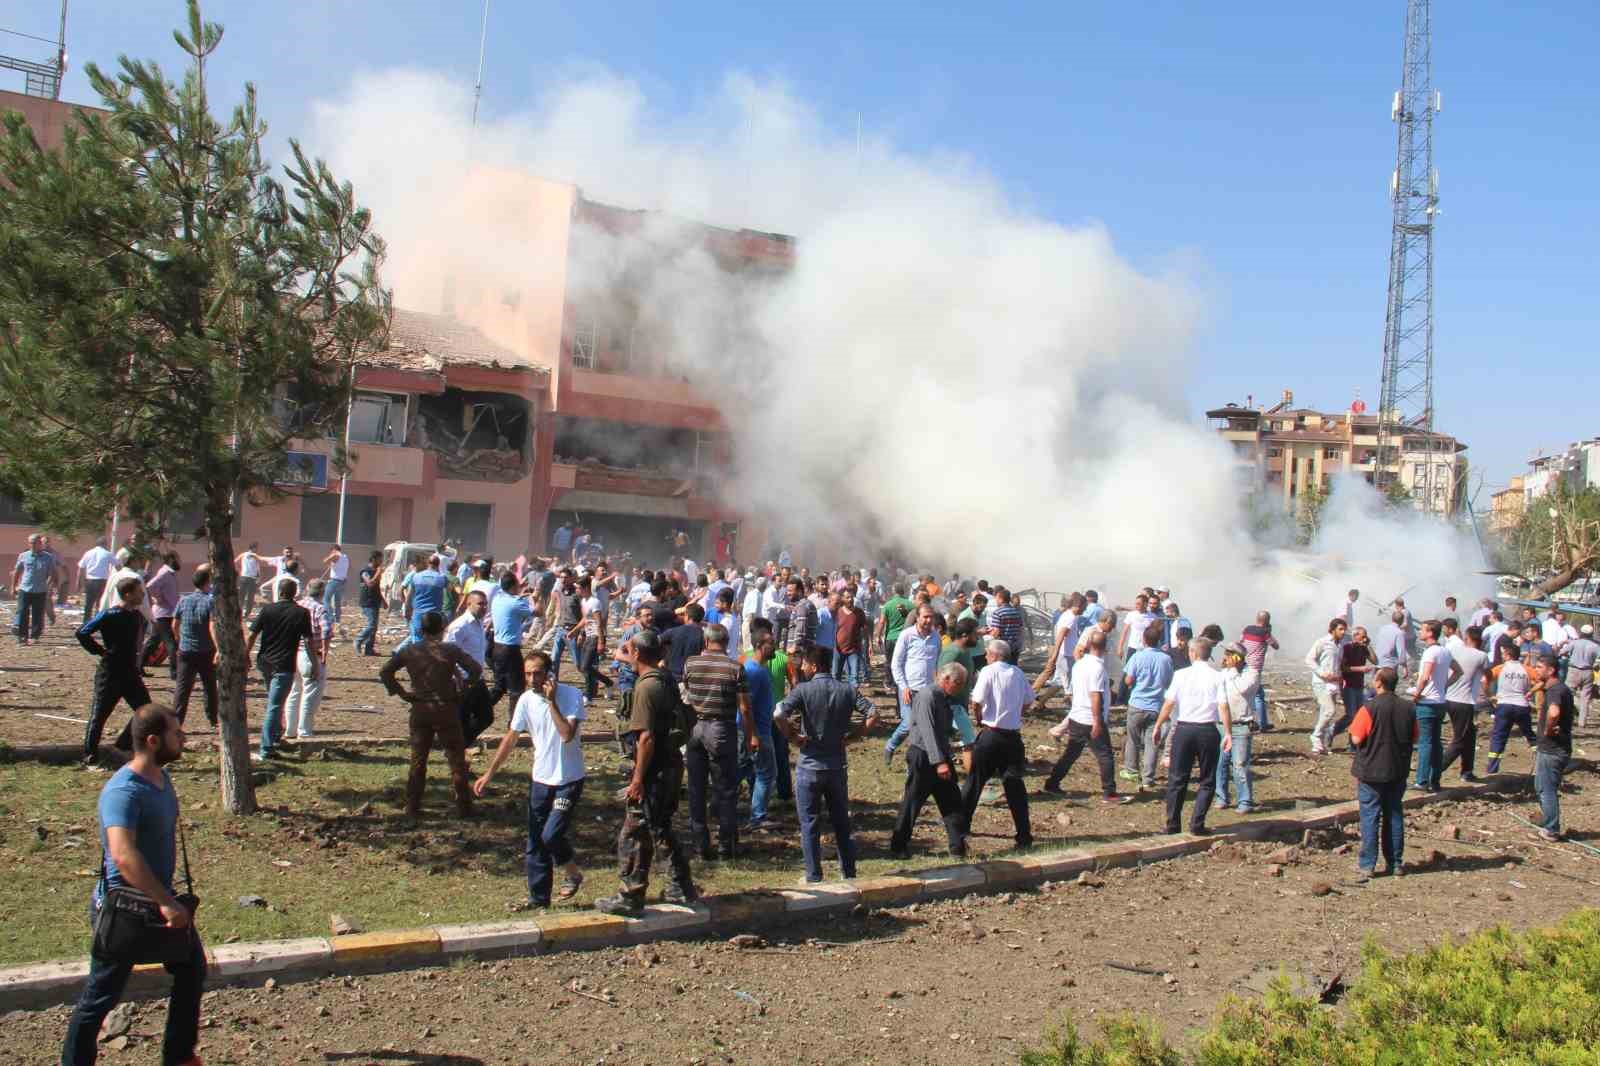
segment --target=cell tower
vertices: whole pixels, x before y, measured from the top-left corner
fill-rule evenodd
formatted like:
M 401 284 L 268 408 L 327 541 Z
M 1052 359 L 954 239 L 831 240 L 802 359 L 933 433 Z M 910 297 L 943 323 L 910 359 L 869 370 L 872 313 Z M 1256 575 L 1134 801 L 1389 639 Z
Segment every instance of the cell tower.
M 59 100 L 61 83 L 66 67 L 66 50 L 65 45 L 68 2 L 62 0 L 57 38 L 53 41 L 30 34 L 8 29 L 0 30 L 7 35 L 56 46 L 54 56 L 48 61 L 42 62 L 9 55 L 0 55 L 0 68 L 17 71 L 25 74 L 25 95 Z
M 1404 38 L 1402 86 L 1393 99 L 1391 116 L 1398 129 L 1397 162 L 1391 181 L 1393 217 L 1375 476 L 1376 485 L 1384 490 L 1399 477 L 1402 443 L 1406 429 L 1433 430 L 1433 226 L 1437 211 L 1437 173 L 1433 166 L 1433 116 L 1440 110 L 1441 98 L 1431 85 L 1430 0 L 1408 0 Z M 1443 510 L 1437 495 L 1450 491 L 1446 479 L 1435 473 L 1431 451 L 1411 487 L 1419 506 L 1428 510 Z

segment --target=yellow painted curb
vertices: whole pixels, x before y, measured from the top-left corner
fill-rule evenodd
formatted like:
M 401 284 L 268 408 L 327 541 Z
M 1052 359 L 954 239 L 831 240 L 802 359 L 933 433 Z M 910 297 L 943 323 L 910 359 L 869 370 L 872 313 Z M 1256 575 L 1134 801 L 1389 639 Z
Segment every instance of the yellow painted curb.
M 330 939 L 334 964 L 416 957 L 437 954 L 441 951 L 440 936 L 432 927 L 407 930 L 394 930 L 336 936 Z
M 561 948 L 579 945 L 620 945 L 629 941 L 628 921 L 624 918 L 595 911 L 542 917 L 537 922 L 541 936 L 541 948 Z
M 860 895 L 861 903 L 868 906 L 883 906 L 914 902 L 922 897 L 924 884 L 920 878 L 890 875 L 873 878 L 858 879 L 853 882 Z
M 1095 856 L 1083 848 L 1066 851 L 1027 855 L 1018 860 L 1019 865 L 1034 871 L 1040 880 L 1054 880 L 1073 877 L 1086 870 L 1092 871 L 1096 864 Z

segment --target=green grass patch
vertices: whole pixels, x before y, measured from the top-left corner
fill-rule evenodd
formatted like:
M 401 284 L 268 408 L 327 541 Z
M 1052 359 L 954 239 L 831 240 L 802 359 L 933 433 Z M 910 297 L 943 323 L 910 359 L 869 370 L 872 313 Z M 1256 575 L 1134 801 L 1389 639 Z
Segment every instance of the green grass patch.
M 1553 928 L 1516 933 L 1501 927 L 1413 954 L 1393 955 L 1369 942 L 1364 949 L 1362 972 L 1336 1010 L 1293 992 L 1282 978 L 1258 1001 L 1227 998 L 1211 1026 L 1182 1051 L 1167 1043 L 1149 1024 L 1127 1015 L 1104 1023 L 1097 1038 L 1084 1038 L 1070 1021 L 1049 1034 L 1045 1046 L 1024 1052 L 1023 1066 L 1357 1066 L 1394 1063 L 1409 1066 L 1461 1066 L 1467 1064 L 1566 1066 L 1600 1063 L 1600 910 L 1580 910 Z

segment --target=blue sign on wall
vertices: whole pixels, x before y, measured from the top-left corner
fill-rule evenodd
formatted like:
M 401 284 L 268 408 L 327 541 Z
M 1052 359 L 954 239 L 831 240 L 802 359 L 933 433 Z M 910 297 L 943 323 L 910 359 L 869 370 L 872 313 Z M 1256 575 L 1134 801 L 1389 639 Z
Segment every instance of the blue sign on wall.
M 304 488 L 326 489 L 328 483 L 328 455 L 308 452 L 290 451 L 286 453 L 288 464 L 286 469 L 278 480 L 277 484 Z

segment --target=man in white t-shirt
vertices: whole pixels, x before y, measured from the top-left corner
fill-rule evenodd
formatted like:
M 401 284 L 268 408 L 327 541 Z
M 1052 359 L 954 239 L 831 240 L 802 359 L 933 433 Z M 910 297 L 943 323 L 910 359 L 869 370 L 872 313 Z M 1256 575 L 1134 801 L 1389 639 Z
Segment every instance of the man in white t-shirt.
M 1489 657 L 1482 649 L 1482 629 L 1475 625 L 1469 627 L 1447 646 L 1459 672 L 1448 685 L 1446 695 L 1446 709 L 1452 728 L 1451 742 L 1444 752 L 1440 772 L 1448 768 L 1458 757 L 1461 761 L 1461 779 L 1466 782 L 1475 782 L 1474 765 L 1476 732 L 1475 717 L 1477 706 L 1482 698 Z
M 551 673 L 551 657 L 540 650 L 526 655 L 527 685 L 514 710 L 511 724 L 485 771 L 472 786 L 475 794 L 481 798 L 496 771 L 515 748 L 521 734 L 528 734 L 533 747 L 526 860 L 529 908 L 551 906 L 554 866 L 562 866 L 563 880 L 554 898 L 567 901 L 577 893 L 583 881 L 569 837 L 585 776 L 580 724 L 586 717 L 584 699 L 575 687 L 557 683 Z
M 343 633 L 342 618 L 343 595 L 348 576 L 349 559 L 340 545 L 335 544 L 323 561 L 327 578 L 324 593 L 323 604 L 333 628 Z
M 85 620 L 94 616 L 115 562 L 115 556 L 105 547 L 105 538 L 100 538 L 80 559 L 78 565 L 80 586 Z
M 252 612 L 260 586 L 260 572 L 262 557 L 257 553 L 258 542 L 252 541 L 244 552 L 240 553 L 234 560 L 239 577 L 239 593 L 243 617 L 247 619 Z
M 1461 672 L 1448 648 L 1441 643 L 1441 623 L 1435 619 L 1421 623 L 1420 632 L 1422 648 L 1416 684 L 1411 694 L 1415 702 L 1415 716 L 1418 731 L 1417 750 L 1417 769 L 1413 787 L 1430 792 L 1439 792 L 1443 763 L 1442 724 L 1447 714 L 1447 692 L 1450 685 Z
M 1117 797 L 1114 759 L 1109 740 L 1109 708 L 1111 704 L 1110 676 L 1105 661 L 1108 633 L 1098 625 L 1088 631 L 1083 640 L 1086 649 L 1071 669 L 1071 709 L 1067 718 L 1067 744 L 1065 752 L 1053 767 L 1043 787 L 1044 792 L 1061 793 L 1060 783 L 1086 747 L 1092 751 L 1098 765 L 1103 803 L 1129 802 L 1133 797 Z
M 1537 743 L 1532 727 L 1530 703 L 1531 676 L 1526 666 L 1522 661 L 1520 649 L 1509 641 L 1503 641 L 1498 648 L 1499 662 L 1491 669 L 1491 676 L 1495 677 L 1494 712 L 1486 770 L 1491 775 L 1499 772 L 1502 758 L 1511 733 L 1514 729 L 1522 734 L 1531 746 Z
M 1347 632 L 1352 631 L 1355 625 L 1355 611 L 1360 594 L 1359 589 L 1352 588 L 1348 592 L 1345 600 L 1337 605 L 1331 617 L 1342 619 L 1345 623 Z
M 1194 835 L 1208 835 L 1205 820 L 1216 791 L 1216 773 L 1222 750 L 1232 750 L 1231 717 L 1227 691 L 1221 674 L 1211 664 L 1212 641 L 1205 637 L 1193 637 L 1187 645 L 1190 666 L 1175 672 L 1156 723 L 1157 735 L 1170 717 L 1174 722 L 1166 801 L 1166 832 L 1173 835 L 1181 831 L 1181 817 L 1190 779 L 1197 762 L 1199 779 L 1188 831 Z

